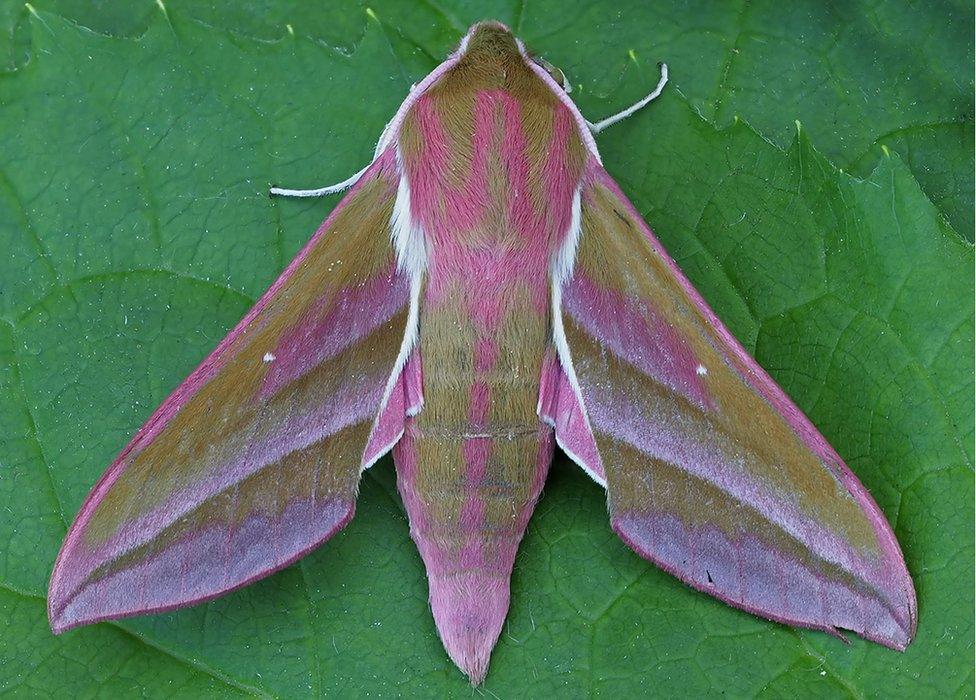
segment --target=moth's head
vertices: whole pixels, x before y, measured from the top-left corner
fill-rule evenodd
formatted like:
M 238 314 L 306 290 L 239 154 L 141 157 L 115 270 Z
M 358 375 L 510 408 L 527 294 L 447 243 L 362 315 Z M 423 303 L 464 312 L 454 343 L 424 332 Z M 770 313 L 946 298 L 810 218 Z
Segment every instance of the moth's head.
M 397 138 L 404 121 L 416 104 L 430 94 L 436 92 L 442 100 L 462 95 L 461 109 L 470 104 L 471 94 L 495 90 L 506 90 L 520 99 L 530 101 L 546 90 L 570 108 L 576 120 L 581 137 L 591 151 L 596 155 L 596 146 L 585 122 L 568 95 L 570 88 L 562 71 L 528 51 L 522 41 L 515 37 L 506 25 L 496 21 L 482 21 L 471 26 L 454 51 L 419 83 L 411 87 L 410 93 L 382 134 L 376 148 L 377 156 Z
M 462 39 L 455 53 L 460 56 L 471 55 L 494 55 L 501 58 L 507 56 L 512 57 L 520 55 L 519 42 L 507 26 L 497 21 L 489 20 L 476 23 L 471 26 L 466 34 Z
M 507 26 L 497 21 L 491 20 L 477 23 L 471 26 L 453 55 L 468 62 L 475 62 L 487 65 L 492 64 L 502 66 L 514 61 L 522 62 L 532 69 L 533 65 L 541 67 L 558 86 L 568 92 L 570 88 L 563 72 L 545 60 L 535 55 L 527 49 L 521 40 L 514 36 Z

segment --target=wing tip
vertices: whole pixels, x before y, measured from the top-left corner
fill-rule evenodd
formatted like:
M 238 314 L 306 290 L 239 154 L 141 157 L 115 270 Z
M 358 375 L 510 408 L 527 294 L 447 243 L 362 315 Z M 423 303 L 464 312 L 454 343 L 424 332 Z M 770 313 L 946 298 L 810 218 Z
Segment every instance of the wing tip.
M 76 528 L 77 520 L 70 528 L 59 551 L 49 580 L 46 607 L 49 624 L 53 634 L 58 635 L 84 623 L 80 622 L 69 622 L 64 619 L 64 614 L 72 596 L 64 584 L 65 568 L 70 561 L 74 542 L 73 532 Z
M 62 615 L 64 608 L 59 597 L 49 592 L 47 599 L 47 615 L 51 632 L 56 636 L 71 629 L 74 625 L 64 620 Z
M 67 617 L 68 604 L 48 597 L 48 622 L 53 635 L 58 636 L 73 629 L 104 621 L 141 614 L 142 610 L 129 613 L 118 615 L 92 616 L 80 616 L 73 618 Z M 60 602 L 60 609 L 57 613 L 53 612 L 57 606 Z

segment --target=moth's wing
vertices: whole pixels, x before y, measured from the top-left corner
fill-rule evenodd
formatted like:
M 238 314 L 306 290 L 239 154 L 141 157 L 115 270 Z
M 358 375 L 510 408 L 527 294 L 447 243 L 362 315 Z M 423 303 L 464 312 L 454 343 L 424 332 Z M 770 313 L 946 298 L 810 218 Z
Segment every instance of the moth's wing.
M 92 490 L 68 532 L 51 577 L 48 602 L 49 619 L 54 632 L 104 619 L 175 608 L 210 599 L 280 569 L 330 537 L 351 519 L 361 471 L 394 443 L 402 431 L 405 396 L 403 374 L 393 374 L 405 335 L 411 296 L 409 280 L 398 272 L 389 230 L 399 176 L 392 153 L 380 157 L 317 231 L 314 237 L 249 313 L 146 422 Z M 390 394 L 381 416 L 377 416 L 384 394 Z
M 731 335 L 675 265 L 609 176 L 597 164 L 590 164 L 582 189 L 580 233 L 575 267 L 563 285 L 556 284 L 557 344 L 565 376 L 552 419 L 561 443 L 574 445 L 570 455 L 599 481 L 604 471 L 613 529 L 633 550 L 691 585 L 737 607 L 777 621 L 836 633 L 839 627 L 900 650 L 913 638 L 916 624 L 916 596 L 895 537 L 875 502 L 812 424 Z

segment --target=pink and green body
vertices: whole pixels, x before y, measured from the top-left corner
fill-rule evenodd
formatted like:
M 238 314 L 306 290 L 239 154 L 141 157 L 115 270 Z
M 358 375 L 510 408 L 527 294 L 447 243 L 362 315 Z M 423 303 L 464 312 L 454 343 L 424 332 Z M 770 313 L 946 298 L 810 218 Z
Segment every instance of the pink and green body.
M 553 449 L 553 430 L 537 413 L 544 352 L 551 342 L 549 264 L 567 235 L 584 156 L 569 110 L 549 92 L 532 90 L 539 79 L 526 69 L 518 53 L 508 56 L 512 66 L 487 71 L 485 53 L 499 53 L 498 39 L 513 43 L 503 34 L 475 37 L 453 71 L 417 99 L 400 128 L 398 144 L 415 229 L 424 232 L 428 261 L 420 307 L 419 355 L 424 359 L 424 409 L 408 421 L 406 433 L 394 451 L 399 486 L 411 522 L 411 531 L 427 567 L 433 613 L 449 652 L 475 678 L 482 677 L 509 605 L 509 581 L 518 545 L 545 480 Z

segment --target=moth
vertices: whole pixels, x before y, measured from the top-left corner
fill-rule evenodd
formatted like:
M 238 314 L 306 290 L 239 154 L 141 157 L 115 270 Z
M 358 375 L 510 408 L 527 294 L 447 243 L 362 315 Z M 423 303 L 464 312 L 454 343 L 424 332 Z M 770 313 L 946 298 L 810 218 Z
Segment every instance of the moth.
M 214 598 L 279 570 L 330 538 L 353 517 L 361 473 L 391 450 L 412 537 L 426 566 L 432 613 L 445 650 L 473 683 L 481 683 L 507 613 L 515 553 L 541 492 L 556 444 L 606 492 L 611 527 L 632 550 L 695 588 L 744 610 L 781 623 L 837 634 L 842 628 L 894 649 L 905 649 L 916 629 L 916 597 L 898 543 L 876 503 L 814 426 L 741 346 L 691 285 L 603 167 L 593 134 L 649 102 L 664 86 L 620 114 L 593 125 L 572 103 L 561 71 L 532 56 L 504 25 L 485 21 L 472 27 L 451 55 L 411 91 L 383 132 L 370 165 L 337 187 L 277 194 L 311 195 L 350 190 L 286 270 L 222 342 L 152 415 L 97 483 L 68 531 L 51 577 L 47 611 L 54 633 L 97 621 L 177 608 Z

